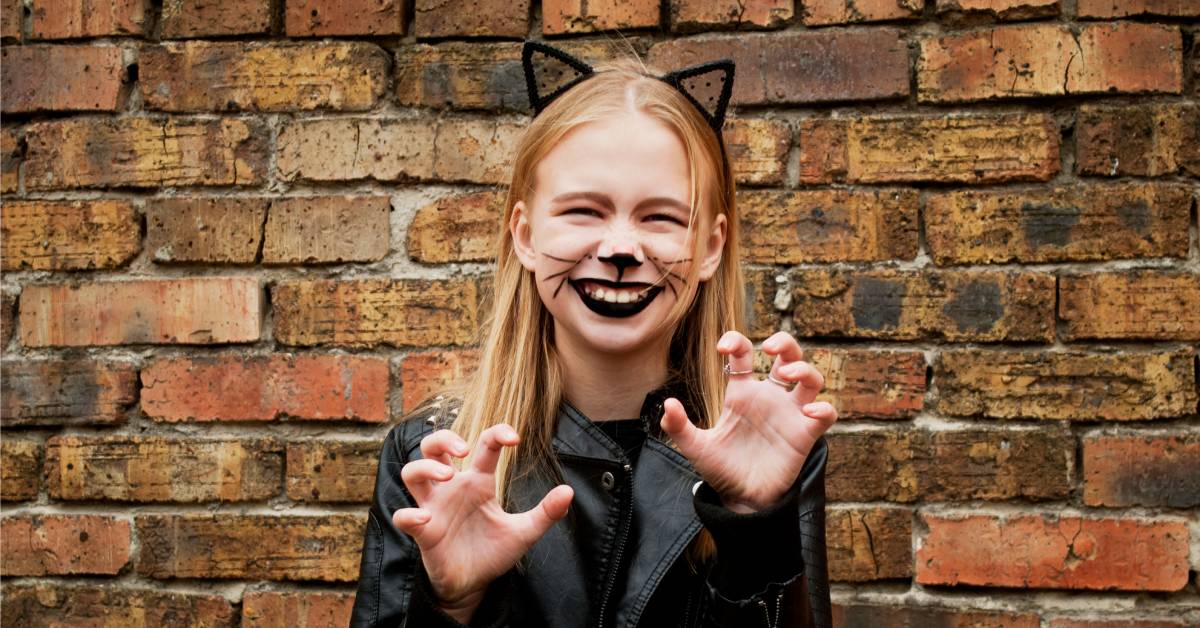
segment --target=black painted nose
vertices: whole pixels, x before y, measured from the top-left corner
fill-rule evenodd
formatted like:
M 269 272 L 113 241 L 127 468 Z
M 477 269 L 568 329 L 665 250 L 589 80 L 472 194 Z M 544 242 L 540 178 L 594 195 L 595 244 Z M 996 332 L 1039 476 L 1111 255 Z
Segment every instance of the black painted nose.
M 643 263 L 631 254 L 615 254 L 610 256 L 598 258 L 600 261 L 613 264 L 617 269 L 617 282 L 621 281 L 623 274 L 627 268 L 635 268 Z

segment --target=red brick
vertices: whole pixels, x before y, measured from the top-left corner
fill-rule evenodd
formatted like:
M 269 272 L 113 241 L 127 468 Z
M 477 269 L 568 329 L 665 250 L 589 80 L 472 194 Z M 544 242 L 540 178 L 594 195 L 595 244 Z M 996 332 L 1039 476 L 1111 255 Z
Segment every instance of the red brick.
M 791 300 L 790 293 L 786 285 L 787 276 L 772 269 L 758 269 L 750 268 L 744 270 L 747 336 L 753 340 L 764 339 L 781 329 L 781 309 L 786 309 Z
M 381 260 L 388 254 L 390 234 L 389 218 L 391 209 L 390 197 L 384 196 L 318 196 L 277 198 L 271 204 L 265 227 L 262 261 L 267 264 L 321 263 L 336 262 L 365 262 Z
M 670 0 L 669 5 L 670 27 L 673 32 L 684 32 L 696 30 L 706 30 L 712 27 L 735 26 L 747 26 L 761 28 L 772 28 L 784 26 L 794 15 L 793 0 Z
M 372 498 L 381 444 L 376 440 L 362 441 L 339 441 L 323 440 L 288 443 L 287 450 L 286 492 L 289 498 L 299 502 L 346 502 L 369 503 Z
M 830 579 L 834 581 L 857 582 L 886 579 L 909 578 L 912 574 L 912 510 L 907 508 L 887 507 L 847 508 L 835 506 L 826 510 L 826 541 Z
M 1067 619 L 1059 618 L 1051 621 L 1050 628 L 1183 628 L 1188 625 L 1180 621 L 1166 619 L 1156 620 L 1121 619 Z
M 284 17 L 286 34 L 292 37 L 319 36 L 358 35 L 368 36 L 403 35 L 406 18 L 406 2 L 401 0 L 295 0 L 286 4 Z
M 974 348 L 962 350 L 944 350 L 934 364 L 935 412 L 956 416 L 983 416 L 1008 419 L 1099 420 L 1143 420 L 1182 416 L 1197 412 L 1197 396 L 1193 350 L 1154 353 L 1130 352 L 1120 354 L 1076 351 L 1063 352 L 986 350 Z
M 1088 105 L 1080 108 L 1076 126 L 1076 169 L 1079 174 L 1109 176 L 1159 176 L 1180 173 L 1200 177 L 1200 106 L 1193 103 L 1167 103 L 1127 107 L 1098 106 Z
M 1108 589 L 1146 591 L 1174 591 L 1182 589 L 1188 583 L 1188 530 L 1185 522 L 1177 520 L 1102 519 L 1057 515 L 940 515 L 921 513 L 921 521 L 929 529 L 916 555 L 916 582 L 926 585 L 969 585 L 1029 588 Z
M 675 69 L 722 57 L 733 58 L 738 68 L 732 99 L 735 104 L 813 103 L 852 100 L 874 100 L 901 97 L 909 94 L 908 53 L 900 30 L 890 27 L 837 32 L 822 30 L 758 34 L 710 35 L 664 41 L 653 46 L 647 55 L 650 64 L 666 69 Z
M 228 118 L 208 119 L 155 118 L 137 116 L 118 118 L 73 118 L 32 123 L 26 127 L 27 150 L 23 167 L 26 190 L 46 190 L 124 186 L 150 188 L 199 185 L 258 185 L 265 179 L 267 129 L 261 121 Z
M 267 45 L 248 47 L 242 42 L 228 42 L 174 42 L 143 48 L 140 54 L 139 81 L 146 108 L 173 112 L 243 110 L 271 112 L 325 110 L 359 111 L 373 108 L 388 85 L 389 56 L 381 47 L 363 42 L 343 42 Z
M 320 628 L 349 625 L 355 595 L 351 593 L 324 591 L 246 591 L 242 601 L 242 628 Z
M 10 42 L 7 40 L 19 41 L 22 36 L 23 6 L 24 4 L 23 0 L 4 0 L 0 5 L 0 39 L 4 39 L 6 44 Z
M 127 410 L 137 401 L 137 372 L 133 365 L 125 363 L 97 361 L 76 357 L 68 360 L 4 360 L 0 366 L 5 384 L 5 394 L 0 397 L 0 413 L 4 426 L 39 426 L 113 424 L 125 422 Z
M 1047 181 L 1058 173 L 1060 137 L 1056 124 L 1047 114 L 974 114 L 931 116 L 857 116 L 853 118 L 821 118 L 802 121 L 799 132 L 800 159 L 799 176 L 802 185 L 836 182 L 873 183 L 925 181 L 968 183 L 987 183 L 1029 180 Z
M 1096 339 L 1125 339 L 1142 338 L 1160 340 L 1200 340 L 1200 274 L 1150 270 L 1136 270 L 1101 273 L 1059 275 L 1058 317 L 1066 323 L 1060 333 L 1063 340 Z
M 952 610 L 917 606 L 884 606 L 834 603 L 832 607 L 833 626 L 844 627 L 889 626 L 909 627 L 968 628 L 1040 628 L 1041 624 L 1039 616 L 1033 613 L 982 611 L 967 609 Z
M 19 188 L 19 168 L 24 151 L 22 147 L 23 139 L 23 133 L 19 127 L 6 127 L 0 130 L 0 192 L 6 193 L 17 192 Z
M 465 344 L 472 341 L 479 324 L 481 291 L 477 281 L 468 277 L 448 280 L 374 279 L 340 281 L 324 280 L 280 283 L 272 287 L 271 300 L 275 309 L 275 338 L 281 344 L 307 346 L 330 344 L 354 347 L 371 347 L 383 344 L 395 346 L 424 346 L 448 344 Z
M 159 579 L 184 578 L 220 578 L 347 582 L 355 582 L 358 576 L 365 518 L 356 515 L 291 516 L 214 514 L 185 514 L 181 515 L 138 515 L 135 526 L 142 546 L 136 569 L 141 576 Z
M 139 344 L 216 344 L 257 341 L 261 337 L 262 293 L 257 278 L 241 276 L 98 282 L 76 285 L 63 284 L 26 286 L 20 300 L 21 342 L 28 347 Z
M 39 582 L 35 583 L 3 586 L 4 603 L 1 620 L 5 625 L 32 628 L 59 628 L 65 626 L 120 626 L 124 628 L 157 628 L 161 626 L 184 625 L 196 628 L 233 628 L 236 617 L 230 602 L 221 596 L 137 589 L 103 587 L 92 584 L 68 584 L 60 582 Z
M 931 256 L 938 265 L 986 263 L 1094 261 L 1159 257 L 1187 258 L 1187 227 L 1191 194 L 1188 185 L 1123 183 L 1114 185 L 1076 185 L 1034 189 L 936 192 L 927 197 L 924 215 L 927 243 Z
M 283 447 L 279 442 L 267 439 L 241 440 L 204 440 L 135 436 L 103 436 L 99 437 L 56 436 L 47 441 L 45 470 L 51 498 L 59 500 L 96 500 L 142 502 L 264 501 L 279 494 L 283 472 Z
M 728 155 L 737 183 L 760 185 L 784 183 L 792 133 L 785 121 L 763 118 L 736 118 L 725 121 L 723 137 Z
M 141 409 L 147 416 L 160 421 L 271 421 L 285 418 L 382 422 L 387 420 L 388 365 L 386 360 L 369 356 L 332 355 L 283 355 L 233 356 L 214 358 L 166 358 L 151 362 L 142 371 Z
M 267 197 L 224 197 L 172 197 L 148 199 L 145 206 L 146 224 L 146 249 L 154 262 L 166 264 L 196 262 L 212 264 L 249 264 L 257 261 L 262 241 L 262 232 L 269 202 Z
M 915 190 L 890 189 L 858 190 L 837 189 L 790 191 L 742 191 L 738 193 L 744 259 L 752 263 L 775 264 L 851 261 L 879 261 L 893 259 L 914 259 L 918 251 L 917 217 L 918 197 Z
M 114 46 L 73 45 L 25 45 L 3 47 L 1 60 L 6 69 L 0 81 L 0 89 L 5 95 L 2 109 L 5 114 L 65 111 L 98 111 L 115 112 L 123 107 L 126 94 L 123 88 L 124 70 L 122 48 Z
M 1143 15 L 1150 15 L 1180 17 L 1200 17 L 1200 6 L 1192 0 L 1077 0 L 1076 12 L 1079 17 L 1092 18 L 1116 18 Z
M 15 311 L 17 297 L 13 294 L 0 294 L 0 351 L 7 347 L 14 333 Z
M 1083 500 L 1087 505 L 1119 507 L 1140 506 L 1162 506 L 1176 508 L 1193 508 L 1200 505 L 1200 464 L 1200 435 L 1184 433 L 1176 435 L 1117 432 L 1117 433 L 1089 435 L 1082 440 Z
M 41 442 L 32 440 L 18 439 L 9 436 L 0 441 L 0 500 L 5 502 L 20 501 L 36 498 L 40 490 L 41 468 Z
M 30 0 L 32 12 L 32 39 L 65 39 L 112 36 L 147 35 L 149 24 L 149 1 L 144 0 Z
M 418 209 L 407 230 L 407 248 L 410 258 L 418 262 L 430 264 L 453 262 L 481 262 L 491 260 L 495 254 L 495 244 L 504 210 L 505 194 L 498 191 L 490 192 L 472 192 L 445 197 Z
M 449 3 L 442 0 L 415 0 L 415 13 L 412 29 L 415 36 L 419 38 L 450 37 L 460 36 L 473 37 L 503 37 L 524 38 L 528 33 L 530 0 L 475 0 L 469 10 L 456 3 Z
M 1043 273 L 912 271 L 882 270 L 873 271 L 819 270 L 793 271 L 792 316 L 798 336 L 815 336 L 899 339 L 942 338 L 953 341 L 1050 341 L 1054 330 L 1054 277 Z
M 113 517 L 89 515 L 17 515 L 0 518 L 0 534 L 4 548 L 4 560 L 0 570 L 4 577 L 90 574 L 115 575 L 129 562 L 131 537 L 129 521 Z
M 137 255 L 141 248 L 140 218 L 130 202 L 121 200 L 50 201 L 10 201 L 1 207 L 3 240 L 3 260 L 0 265 L 5 270 L 81 270 L 115 268 L 125 265 Z
M 656 0 L 542 0 L 543 33 L 549 35 L 658 27 L 660 14 L 660 2 Z
M 1061 11 L 1060 0 L 937 0 L 936 10 L 939 15 L 950 14 L 950 18 L 983 16 L 1004 21 L 1029 19 L 1059 15 Z
M 922 0 L 804 0 L 803 22 L 810 26 L 870 22 L 889 20 L 916 19 L 921 16 L 923 5 Z
M 276 164 L 281 179 L 285 181 L 339 181 L 361 179 L 392 181 L 404 179 L 434 179 L 436 122 L 423 120 L 328 118 L 324 119 L 300 119 L 284 123 L 279 132 Z
M 525 129 L 523 124 L 484 119 L 446 118 L 438 122 L 435 146 L 434 177 L 442 181 L 461 181 L 486 184 L 508 184 L 511 176 L 511 162 L 518 139 Z
M 925 374 L 926 366 L 924 355 L 918 351 L 891 351 L 817 348 L 805 350 L 805 359 L 821 371 L 825 379 L 825 385 L 818 398 L 834 404 L 840 419 L 861 418 L 886 419 L 909 418 L 921 411 L 926 390 Z
M 203 0 L 165 0 L 162 5 L 161 23 L 163 39 L 177 39 L 249 34 L 256 35 L 270 33 L 271 11 L 271 0 L 223 0 L 219 2 L 207 2 Z
M 1179 93 L 1182 88 L 1182 39 L 1178 28 L 1147 24 L 1087 24 L 1076 36 L 1065 26 L 1046 24 L 999 26 L 984 30 L 923 39 L 917 67 L 919 101 L 946 102 L 1095 93 L 1135 93 L 1156 92 Z
M 462 383 L 468 376 L 473 374 L 478 366 L 479 351 L 471 349 L 453 351 L 433 351 L 410 354 L 402 359 L 399 370 L 402 392 L 403 412 L 410 412 L 431 396 L 457 383 Z

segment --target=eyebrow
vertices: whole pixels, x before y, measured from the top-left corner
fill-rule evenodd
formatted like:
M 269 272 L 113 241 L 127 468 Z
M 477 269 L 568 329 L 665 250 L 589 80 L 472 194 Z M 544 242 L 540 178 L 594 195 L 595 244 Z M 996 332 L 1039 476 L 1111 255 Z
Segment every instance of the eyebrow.
M 614 205 L 610 197 L 600 192 L 584 191 L 563 193 L 551 199 L 551 203 L 557 203 L 580 199 L 592 201 L 609 209 L 613 209 Z M 691 209 L 687 204 L 672 197 L 651 197 L 642 200 L 635 206 L 635 210 L 648 206 L 659 205 L 666 205 L 680 210 L 686 213 L 690 213 Z

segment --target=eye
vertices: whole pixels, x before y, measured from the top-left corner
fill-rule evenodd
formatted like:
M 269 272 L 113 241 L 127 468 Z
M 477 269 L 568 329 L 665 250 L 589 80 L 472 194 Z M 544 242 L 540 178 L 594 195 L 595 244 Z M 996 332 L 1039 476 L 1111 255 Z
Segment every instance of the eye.
M 656 221 L 665 221 L 672 222 L 678 225 L 684 226 L 685 223 L 674 215 L 663 213 L 655 213 L 647 216 L 647 220 Z
M 574 207 L 565 210 L 561 213 L 564 215 L 570 215 L 572 214 L 598 217 L 602 214 L 596 210 L 584 207 Z

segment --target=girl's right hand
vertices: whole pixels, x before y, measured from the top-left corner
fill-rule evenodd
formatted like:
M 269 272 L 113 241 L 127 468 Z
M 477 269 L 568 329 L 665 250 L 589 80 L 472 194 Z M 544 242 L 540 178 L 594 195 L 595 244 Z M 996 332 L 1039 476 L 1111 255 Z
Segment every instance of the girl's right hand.
M 422 560 L 440 607 L 462 624 L 467 624 L 481 602 L 490 583 L 508 571 L 568 510 L 574 492 L 568 485 L 560 485 L 551 490 L 537 506 L 525 513 L 506 513 L 496 500 L 494 476 L 501 448 L 518 444 L 517 432 L 508 424 L 499 424 L 484 430 L 472 460 L 459 472 L 450 465 L 451 457 L 464 458 L 470 453 L 466 442 L 451 430 L 443 429 L 426 436 L 420 443 L 423 458 L 405 464 L 400 474 L 403 481 L 419 507 L 399 509 L 393 515 L 394 526 L 412 536 L 420 549 Z

